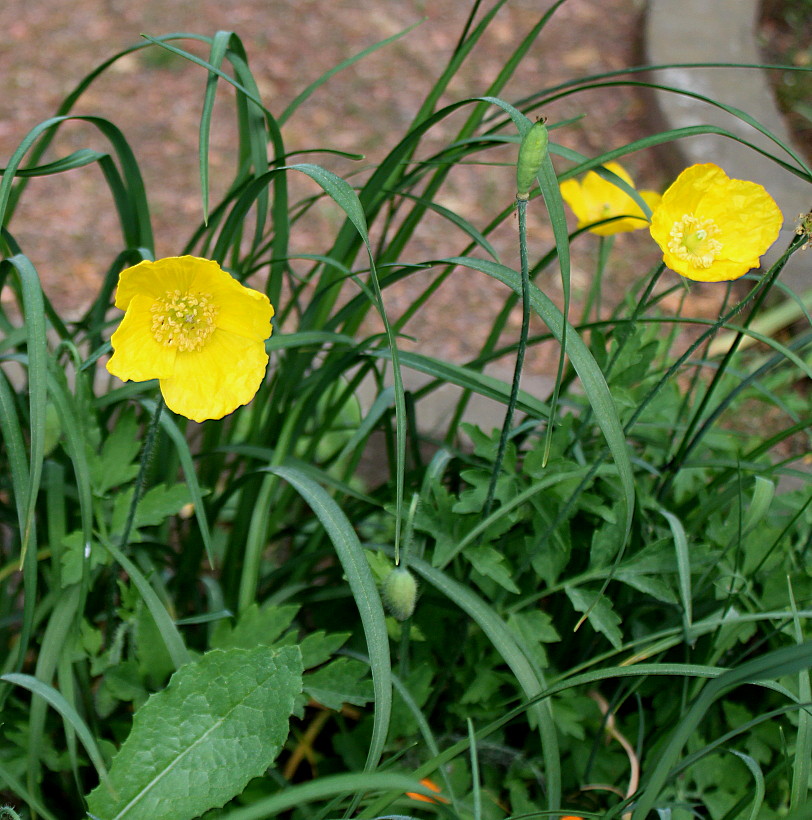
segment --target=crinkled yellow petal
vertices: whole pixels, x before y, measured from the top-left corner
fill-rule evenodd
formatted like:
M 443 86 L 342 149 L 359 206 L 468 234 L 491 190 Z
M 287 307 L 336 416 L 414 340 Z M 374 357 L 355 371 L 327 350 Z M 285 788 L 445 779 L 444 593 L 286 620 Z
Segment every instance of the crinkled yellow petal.
M 157 298 L 172 290 L 188 291 L 201 271 L 216 271 L 223 274 L 218 264 L 210 260 L 189 256 L 169 257 L 153 261 L 144 261 L 121 272 L 115 299 L 115 306 L 125 311 L 134 296 L 138 294 L 148 295 Z
M 173 376 L 160 380 L 160 388 L 168 407 L 177 413 L 198 422 L 223 417 L 251 400 L 261 385 L 268 362 L 263 340 L 251 340 L 218 328 L 201 350 L 178 352 Z
M 651 235 L 663 251 L 665 264 L 679 274 L 697 281 L 725 281 L 738 278 L 759 265 L 759 259 L 777 238 L 784 219 L 776 203 L 762 186 L 749 181 L 732 179 L 719 167 L 711 163 L 693 165 L 684 170 L 663 195 L 660 205 L 654 210 L 650 228 Z M 677 256 L 669 249 L 673 231 L 687 216 L 693 217 L 703 223 L 712 224 L 714 229 L 713 238 L 720 246 L 710 266 L 704 267 Z
M 757 267 L 759 258 L 776 240 L 783 222 L 783 217 L 776 203 L 762 186 L 754 182 L 730 179 L 723 189 L 714 189 L 702 200 L 698 216 L 703 219 L 710 218 L 720 227 L 718 238 L 723 247 L 720 256 L 748 262 L 751 267 Z
M 218 328 L 251 339 L 258 339 L 263 341 L 272 335 L 271 319 L 274 314 L 274 310 L 265 294 L 242 285 L 228 274 L 220 280 L 207 283 L 206 288 L 200 287 L 211 295 L 219 310 L 215 323 Z
M 581 183 L 577 180 L 573 179 L 569 179 L 560 183 L 559 189 L 563 199 L 573 212 L 577 219 L 580 227 L 582 222 L 586 223 L 589 221 L 586 204 Z
M 571 179 L 561 183 L 560 189 L 562 196 L 578 219 L 578 228 L 587 227 L 595 234 L 605 236 L 636 230 L 647 226 L 647 220 L 641 208 L 629 194 L 591 170 L 585 176 L 581 184 Z M 621 165 L 615 162 L 609 162 L 604 166 L 633 188 L 633 180 Z M 640 193 L 646 202 L 659 202 L 659 195 L 652 191 Z M 593 227 L 589 226 L 608 218 L 623 216 L 628 217 Z
M 122 380 L 144 381 L 155 378 L 163 378 L 173 375 L 177 349 L 158 343 L 152 334 L 152 314 L 150 309 L 154 301 L 151 296 L 135 294 L 130 300 L 123 320 L 110 339 L 114 352 L 107 364 L 108 371 Z
M 666 250 L 663 255 L 663 261 L 668 268 L 685 277 L 697 281 L 709 282 L 726 281 L 739 278 L 758 265 L 758 259 L 753 265 L 734 260 L 717 259 L 707 268 L 697 267 L 686 261 L 675 256 Z

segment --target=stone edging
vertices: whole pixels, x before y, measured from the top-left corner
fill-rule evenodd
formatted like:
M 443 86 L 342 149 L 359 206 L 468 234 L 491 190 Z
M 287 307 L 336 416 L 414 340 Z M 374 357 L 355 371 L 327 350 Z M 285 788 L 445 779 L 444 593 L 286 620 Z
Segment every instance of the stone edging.
M 759 0 L 648 0 L 644 33 L 647 64 L 728 62 L 758 63 L 763 61 L 756 38 Z M 812 205 L 812 187 L 796 176 L 783 170 L 771 160 L 732 139 L 715 135 L 702 135 L 675 142 L 686 164 L 713 161 L 733 177 L 749 179 L 764 185 L 778 203 L 786 220 L 779 239 L 765 258 L 767 264 L 783 250 L 793 234 L 798 213 L 808 211 Z M 790 145 L 792 140 L 763 71 L 720 67 L 716 68 L 675 68 L 652 72 L 652 79 L 661 84 L 697 93 L 742 110 L 767 127 L 780 139 Z M 653 98 L 666 128 L 676 128 L 701 124 L 717 125 L 779 156 L 785 156 L 782 149 L 750 125 L 720 109 L 690 97 L 663 91 L 653 91 Z M 812 255 L 797 253 L 782 274 L 782 281 L 799 293 L 812 287 Z

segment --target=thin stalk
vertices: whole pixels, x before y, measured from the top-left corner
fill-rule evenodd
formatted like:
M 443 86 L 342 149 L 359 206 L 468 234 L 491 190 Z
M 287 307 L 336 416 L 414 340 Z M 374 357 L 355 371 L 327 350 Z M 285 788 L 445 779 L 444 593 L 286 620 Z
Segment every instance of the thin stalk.
M 758 314 L 780 271 L 778 267 L 772 273 L 765 276 L 765 285 L 759 289 L 754 287 L 755 299 L 752 309 L 742 324 L 742 330 L 738 331 L 730 347 L 722 360 L 689 423 L 676 453 L 665 466 L 663 470 L 664 479 L 659 489 L 658 498 L 670 486 L 679 467 L 701 438 L 702 430 L 694 436 L 703 419 L 704 414 L 730 363 L 745 335 L 745 331 Z M 721 320 L 717 325 L 721 327 Z
M 522 290 L 522 321 L 510 397 L 503 424 L 496 458 L 491 475 L 485 503 L 482 513 L 484 519 L 490 513 L 506 449 L 518 397 L 521 376 L 529 331 L 530 316 L 529 271 L 527 250 L 526 199 L 517 198 L 516 204 L 518 219 L 520 263 Z
M 123 552 L 128 543 L 130 534 L 134 523 L 138 503 L 143 493 L 146 482 L 146 473 L 153 450 L 162 411 L 165 405 L 162 394 L 157 401 L 154 413 L 149 425 L 141 456 L 138 474 L 135 481 L 133 495 L 125 526 L 118 545 Z
M 596 320 L 600 321 L 600 307 L 602 303 L 602 281 L 609 256 L 614 244 L 614 235 L 599 237 L 598 258 L 595 276 L 588 292 L 583 308 L 581 324 L 586 323 L 594 304 Z

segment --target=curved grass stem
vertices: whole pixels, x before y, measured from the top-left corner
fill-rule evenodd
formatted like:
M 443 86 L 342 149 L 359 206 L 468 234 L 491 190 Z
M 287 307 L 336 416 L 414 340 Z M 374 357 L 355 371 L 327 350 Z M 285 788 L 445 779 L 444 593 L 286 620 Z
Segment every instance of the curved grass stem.
M 529 269 L 527 252 L 526 199 L 517 198 L 516 204 L 518 220 L 521 282 L 522 286 L 522 322 L 511 390 L 500 437 L 496 459 L 493 466 L 485 503 L 482 514 L 484 518 L 488 516 L 491 510 L 511 428 L 518 397 L 521 376 L 529 332 L 530 312 L 529 281 Z

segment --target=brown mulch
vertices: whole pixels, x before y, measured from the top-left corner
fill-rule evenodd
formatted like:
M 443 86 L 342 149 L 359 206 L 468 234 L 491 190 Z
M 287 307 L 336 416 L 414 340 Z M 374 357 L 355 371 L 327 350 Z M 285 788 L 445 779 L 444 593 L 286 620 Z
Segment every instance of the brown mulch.
M 462 29 L 471 4 L 452 0 L 380 0 L 360 5 L 342 0 L 243 0 L 229 5 L 217 0 L 145 0 L 136 5 L 119 0 L 59 4 L 38 0 L 8 0 L 0 6 L 0 28 L 5 34 L 0 60 L 5 92 L 0 98 L 0 163 L 4 163 L 30 128 L 54 113 L 61 99 L 102 60 L 139 41 L 139 33 L 193 32 L 210 35 L 223 28 L 240 35 L 266 105 L 277 114 L 311 82 L 343 60 L 425 18 L 415 31 L 335 76 L 299 109 L 283 130 L 288 151 L 322 147 L 364 154 L 363 162 L 304 155 L 347 177 L 381 160 L 407 128 L 424 97 L 444 67 Z M 144 176 L 152 211 L 158 256 L 177 254 L 201 218 L 197 157 L 197 129 L 205 79 L 203 69 L 153 48 L 120 60 L 87 91 L 74 113 L 104 116 L 120 127 L 134 150 Z M 69 316 L 76 316 L 93 298 L 101 275 L 121 248 L 114 211 L 100 171 L 95 167 L 32 181 L 9 228 L 37 267 L 49 297 Z M 501 97 L 515 101 L 561 81 L 640 64 L 639 37 L 643 0 L 569 0 L 557 11 Z M 503 299 L 504 288 L 470 271 L 458 271 L 406 328 L 420 351 L 459 360 L 474 355 Z M 618 88 L 569 97 L 544 111 L 551 123 L 583 114 L 579 122 L 554 132 L 553 140 L 590 156 L 656 131 L 649 121 L 649 101 L 635 89 Z M 447 92 L 442 103 L 482 94 L 544 9 L 536 0 L 507 2 Z M 473 165 L 455 169 L 438 201 L 481 227 L 513 198 L 513 168 Z M 624 297 L 630 285 L 659 258 L 646 231 L 618 237 L 604 289 L 608 310 Z M 211 159 L 213 200 L 226 188 L 234 162 L 236 140 L 228 91 L 216 110 Z M 408 261 L 454 255 L 466 245 L 466 237 L 453 235 L 446 223 L 427 220 L 409 250 Z M 316 254 L 327 249 L 342 216 L 328 206 L 296 224 L 294 250 Z M 624 161 L 640 187 L 662 189 L 669 182 L 662 155 L 644 151 Z M 587 235 L 576 244 L 572 279 L 575 307 L 591 281 L 598 241 Z M 72 122 L 64 126 L 51 152 L 52 158 L 82 147 L 103 148 L 104 142 L 88 123 Z M 529 218 L 531 255 L 536 257 L 550 247 L 551 235 L 541 203 L 534 203 Z M 518 266 L 515 224 L 511 219 L 491 237 L 506 264 Z M 386 293 L 387 308 L 396 315 L 414 299 L 428 273 Z M 691 310 L 714 313 L 720 289 L 692 288 Z M 549 372 L 555 361 L 555 350 L 539 350 L 527 361 L 530 372 Z M 560 304 L 562 285 L 552 270 L 539 283 Z M 449 120 L 450 130 L 460 126 L 464 112 Z M 187 42 L 182 44 L 202 55 L 206 51 Z M 303 195 L 316 190 L 302 182 Z

